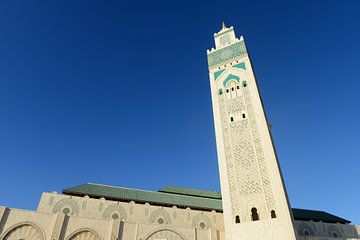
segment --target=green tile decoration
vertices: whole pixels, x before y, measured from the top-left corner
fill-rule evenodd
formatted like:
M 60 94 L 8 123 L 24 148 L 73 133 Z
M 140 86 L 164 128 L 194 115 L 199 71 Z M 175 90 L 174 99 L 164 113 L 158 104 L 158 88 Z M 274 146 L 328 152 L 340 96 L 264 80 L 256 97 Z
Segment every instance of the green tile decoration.
M 221 70 L 214 72 L 214 79 L 216 80 L 225 70 L 224 68 L 223 70 Z
M 233 67 L 242 69 L 246 70 L 245 62 L 241 62 L 241 63 L 234 65 L 233 66 Z
M 208 63 L 209 67 L 212 67 L 224 62 L 228 61 L 237 57 L 247 54 L 247 53 L 244 41 L 240 41 L 222 49 L 213 52 L 208 54 Z
M 237 76 L 232 74 L 229 74 L 223 82 L 224 87 L 226 86 L 228 81 L 232 80 L 236 80 L 238 82 L 240 81 L 240 77 Z

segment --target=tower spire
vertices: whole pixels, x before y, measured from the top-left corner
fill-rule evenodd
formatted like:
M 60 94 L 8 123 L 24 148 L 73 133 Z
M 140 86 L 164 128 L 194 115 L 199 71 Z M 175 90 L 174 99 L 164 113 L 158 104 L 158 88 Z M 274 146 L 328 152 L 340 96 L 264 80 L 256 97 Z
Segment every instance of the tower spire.
M 222 30 L 226 29 L 226 26 L 223 20 L 222 22 Z

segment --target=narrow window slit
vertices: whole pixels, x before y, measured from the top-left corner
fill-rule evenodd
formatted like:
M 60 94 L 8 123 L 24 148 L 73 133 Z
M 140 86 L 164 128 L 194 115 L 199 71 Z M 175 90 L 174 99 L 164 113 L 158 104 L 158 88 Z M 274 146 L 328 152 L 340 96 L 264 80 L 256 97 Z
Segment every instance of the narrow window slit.
M 251 215 L 252 221 L 258 221 L 259 219 L 259 215 L 256 208 L 252 208 L 251 211 Z
M 236 224 L 240 223 L 240 218 L 237 214 L 235 218 L 235 222 Z

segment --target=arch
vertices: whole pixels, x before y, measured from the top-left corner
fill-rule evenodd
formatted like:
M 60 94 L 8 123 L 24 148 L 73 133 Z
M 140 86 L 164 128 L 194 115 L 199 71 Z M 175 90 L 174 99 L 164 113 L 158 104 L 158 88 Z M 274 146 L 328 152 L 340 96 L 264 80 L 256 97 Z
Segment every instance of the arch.
M 246 75 L 246 70 L 241 68 L 231 67 L 232 68 L 227 68 L 219 70 L 217 70 L 216 79 L 215 76 L 215 71 L 214 74 L 214 79 L 216 82 L 217 80 L 219 84 L 224 82 L 224 81 L 230 74 L 241 78 L 242 80 Z
M 127 216 L 127 213 L 124 207 L 118 204 L 111 204 L 113 205 L 109 205 L 104 211 L 103 214 L 103 218 L 107 219 L 113 216 L 113 214 L 118 214 L 118 218 L 117 219 L 122 220 L 126 220 Z M 115 219 L 117 218 L 113 218 Z
M 91 229 L 87 228 L 84 228 L 77 230 L 71 234 L 65 239 L 67 240 L 102 240 L 102 237 L 95 231 Z
M 342 238 L 342 235 L 339 230 L 338 227 L 337 227 L 333 225 L 332 225 L 327 228 L 328 236 L 335 238 Z
M 79 212 L 79 207 L 78 203 L 74 200 L 70 198 L 66 198 L 58 201 L 55 205 L 52 212 L 55 213 L 56 213 L 62 210 L 63 208 L 68 207 L 69 207 L 70 211 L 69 215 L 77 215 Z
M 276 218 L 276 214 L 275 210 L 271 210 L 271 218 Z
M 259 217 L 259 215 L 257 210 L 254 206 L 251 210 L 251 217 L 252 221 L 256 221 L 260 220 Z
M 214 79 L 217 83 L 219 88 L 227 85 L 227 82 L 231 80 L 235 81 L 240 84 L 240 80 L 244 80 L 246 77 L 246 70 L 245 70 L 241 68 L 232 67 L 230 68 L 222 69 L 221 74 L 220 72 L 216 74 L 216 80 L 214 77 Z
M 159 229 L 145 236 L 147 237 L 143 238 L 146 240 L 159 239 L 166 239 L 164 238 L 175 240 L 185 240 L 187 239 L 178 232 L 169 228 L 161 228 L 163 229 Z
M 298 235 L 301 236 L 315 236 L 315 232 L 314 231 L 310 225 L 306 223 L 302 223 L 297 227 Z M 307 233 L 308 233 L 308 235 L 304 235 Z
M 240 219 L 239 215 L 236 215 L 235 218 L 235 223 L 238 224 L 241 222 Z
M 225 79 L 223 82 L 224 87 L 226 87 L 229 81 L 233 81 L 231 80 L 238 82 L 240 81 L 240 77 L 233 74 L 229 74 Z
M 192 225 L 195 227 L 200 227 L 202 229 L 207 229 L 212 226 L 210 218 L 206 215 L 202 213 L 199 213 L 194 216 L 192 220 Z
M 4 233 L 0 238 L 2 240 L 17 240 L 21 239 L 26 240 L 34 240 L 32 239 L 41 240 L 45 240 L 45 234 L 43 230 L 40 227 L 33 223 L 29 222 L 21 222 L 11 227 L 6 231 Z
M 157 222 L 159 218 L 163 218 L 164 220 L 164 224 L 171 224 L 171 216 L 163 209 L 161 208 L 156 210 L 151 213 L 149 218 L 149 222 L 153 224 Z

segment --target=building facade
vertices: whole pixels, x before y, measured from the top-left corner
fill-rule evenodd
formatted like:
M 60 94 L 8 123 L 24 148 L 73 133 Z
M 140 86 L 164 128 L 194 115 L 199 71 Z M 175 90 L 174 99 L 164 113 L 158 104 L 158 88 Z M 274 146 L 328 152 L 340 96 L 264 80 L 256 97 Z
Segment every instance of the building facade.
M 14 209 L 0 207 L 0 240 L 6 240 L 131 240 L 226 240 L 221 194 L 217 192 L 175 187 L 168 187 L 156 192 L 93 184 L 86 184 L 63 190 L 63 195 L 55 192 L 42 194 L 37 210 L 33 211 Z M 299 240 L 359 239 L 360 228 L 351 224 L 348 220 L 343 219 L 325 212 L 296 209 L 292 209 L 294 217 L 294 226 Z M 262 239 L 276 239 L 276 237 Z
M 236 38 L 234 29 L 224 26 L 215 36 L 215 48 L 207 51 L 215 128 L 221 188 L 221 192 L 209 191 L 169 186 L 157 191 L 149 191 L 94 184 L 85 184 L 67 189 L 60 194 L 55 192 L 42 194 L 37 210 L 33 211 L 13 209 L 0 205 L 0 240 L 236 240 L 289 240 L 298 239 L 303 240 L 360 239 L 360 227 L 351 225 L 350 221 L 325 212 L 290 208 L 284 183 L 282 177 L 252 66 L 243 38 Z

